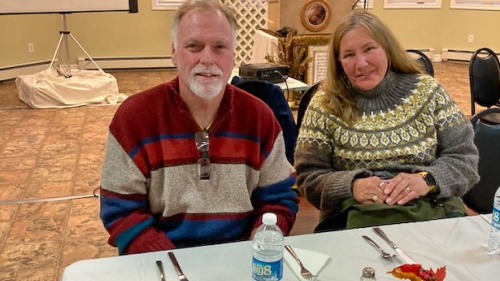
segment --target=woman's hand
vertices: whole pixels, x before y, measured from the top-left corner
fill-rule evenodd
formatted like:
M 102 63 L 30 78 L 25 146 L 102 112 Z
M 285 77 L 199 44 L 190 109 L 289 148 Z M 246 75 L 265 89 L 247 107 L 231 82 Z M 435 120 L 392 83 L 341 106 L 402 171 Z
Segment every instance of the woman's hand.
M 388 195 L 384 193 L 385 187 L 390 181 L 384 180 L 378 177 L 374 176 L 373 177 L 361 178 L 354 180 L 352 184 L 352 192 L 355 199 L 359 202 L 363 204 L 380 203 L 384 203 L 387 199 Z
M 385 203 L 389 205 L 395 205 L 393 204 L 404 205 L 409 201 L 420 196 L 425 196 L 429 192 L 429 188 L 426 183 L 422 176 L 418 174 L 400 173 L 389 181 L 387 183 L 384 187 L 384 193 L 386 196 Z

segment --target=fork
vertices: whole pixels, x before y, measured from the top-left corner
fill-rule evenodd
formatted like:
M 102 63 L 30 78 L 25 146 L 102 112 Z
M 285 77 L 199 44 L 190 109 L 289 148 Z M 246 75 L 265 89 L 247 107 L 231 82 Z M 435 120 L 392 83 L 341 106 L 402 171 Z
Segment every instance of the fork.
M 168 255 L 174 266 L 176 272 L 180 281 L 189 281 L 182 271 L 178 262 L 173 252 L 168 252 Z
M 161 281 L 166 281 L 165 273 L 163 268 L 163 264 L 161 260 L 157 260 L 156 263 L 158 268 L 160 272 L 160 277 Z
M 290 253 L 297 262 L 299 264 L 301 272 L 300 272 L 302 277 L 307 278 L 314 277 L 317 275 L 313 275 L 309 270 L 305 268 L 303 264 L 299 258 L 290 245 L 285 245 L 285 249 Z

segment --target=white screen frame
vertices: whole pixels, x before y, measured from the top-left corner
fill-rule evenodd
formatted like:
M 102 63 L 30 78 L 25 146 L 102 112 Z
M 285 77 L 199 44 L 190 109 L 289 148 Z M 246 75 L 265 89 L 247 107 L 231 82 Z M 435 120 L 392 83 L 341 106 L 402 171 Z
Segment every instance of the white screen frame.
M 137 12 L 137 0 L 0 0 L 0 15 L 5 14 L 32 14 L 55 13 L 67 13 L 90 12 L 101 12 L 118 11 Z

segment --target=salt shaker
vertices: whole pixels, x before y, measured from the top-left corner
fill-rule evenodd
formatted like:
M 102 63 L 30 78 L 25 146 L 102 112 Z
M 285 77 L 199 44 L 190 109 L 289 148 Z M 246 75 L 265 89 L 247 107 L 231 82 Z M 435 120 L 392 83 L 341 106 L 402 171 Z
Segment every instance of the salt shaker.
M 371 267 L 365 267 L 362 272 L 362 277 L 361 275 L 360 281 L 376 281 L 375 273 L 375 269 Z

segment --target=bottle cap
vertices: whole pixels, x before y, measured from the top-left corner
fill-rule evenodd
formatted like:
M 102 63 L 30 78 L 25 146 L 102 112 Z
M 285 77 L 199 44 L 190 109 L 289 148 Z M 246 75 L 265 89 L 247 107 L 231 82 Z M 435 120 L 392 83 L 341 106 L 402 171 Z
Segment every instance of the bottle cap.
M 367 278 L 375 278 L 375 272 L 374 268 L 370 267 L 365 267 L 364 270 L 363 268 L 362 277 Z
M 277 223 L 277 218 L 276 214 L 272 213 L 266 213 L 263 215 L 262 222 L 267 225 L 272 225 Z

